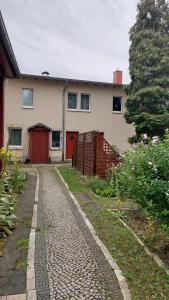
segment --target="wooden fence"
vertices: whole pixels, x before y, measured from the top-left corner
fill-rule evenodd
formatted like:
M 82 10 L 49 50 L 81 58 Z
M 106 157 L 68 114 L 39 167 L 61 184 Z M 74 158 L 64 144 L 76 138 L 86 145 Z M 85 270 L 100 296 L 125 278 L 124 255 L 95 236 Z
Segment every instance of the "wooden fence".
M 72 160 L 72 166 L 84 175 L 94 176 L 98 176 L 102 178 L 106 178 L 109 169 L 114 165 L 119 164 L 120 156 L 114 153 L 110 145 L 104 138 L 102 133 L 94 131 L 84 133 L 79 134 L 75 143 L 73 155 Z

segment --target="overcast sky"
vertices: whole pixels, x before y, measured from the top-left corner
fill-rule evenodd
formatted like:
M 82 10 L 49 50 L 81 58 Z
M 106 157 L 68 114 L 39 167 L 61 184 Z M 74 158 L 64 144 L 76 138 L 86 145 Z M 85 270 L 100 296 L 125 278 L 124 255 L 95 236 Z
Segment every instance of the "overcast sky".
M 113 77 L 113 71 L 118 68 L 124 71 L 124 83 L 129 83 L 128 64 L 128 58 L 129 42 L 128 33 L 136 18 L 136 8 L 138 0 L 0 0 L 0 6 L 7 29 L 15 54 L 21 73 L 39 74 L 46 69 L 52 76 L 84 79 L 111 82 Z

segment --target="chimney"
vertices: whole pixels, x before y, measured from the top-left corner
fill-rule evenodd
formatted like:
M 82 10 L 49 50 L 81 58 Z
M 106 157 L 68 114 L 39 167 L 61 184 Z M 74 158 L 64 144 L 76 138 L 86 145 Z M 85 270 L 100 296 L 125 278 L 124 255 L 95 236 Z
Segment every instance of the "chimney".
M 116 70 L 113 74 L 113 83 L 117 85 L 122 85 L 122 78 L 123 72 L 119 70 Z

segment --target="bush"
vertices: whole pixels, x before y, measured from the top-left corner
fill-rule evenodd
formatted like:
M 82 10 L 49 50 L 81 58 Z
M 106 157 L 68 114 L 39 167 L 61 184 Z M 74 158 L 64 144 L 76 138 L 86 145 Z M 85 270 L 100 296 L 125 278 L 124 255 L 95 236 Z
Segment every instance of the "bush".
M 9 178 L 9 187 L 12 191 L 12 192 L 17 194 L 22 192 L 24 188 L 25 182 L 25 180 L 19 169 L 18 164 L 15 163 L 14 166 L 12 175 Z
M 130 198 L 137 202 L 141 207 L 146 209 L 150 213 L 165 226 L 169 226 L 169 134 L 166 135 L 163 141 L 157 141 L 156 137 L 151 141 L 146 139 L 146 144 L 142 142 L 133 149 L 126 152 L 123 158 L 123 163 L 115 170 L 113 172 L 111 184 L 113 189 L 118 186 L 119 191 L 120 195 Z
M 17 157 L 13 157 L 12 153 L 8 151 L 8 146 L 5 150 L 5 148 L 0 149 L 0 159 L 2 160 L 3 164 L 3 171 L 0 172 L 0 237 L 5 237 L 5 236 L 10 234 L 12 229 L 15 227 L 15 221 L 16 217 L 14 213 L 15 211 L 18 194 L 23 190 L 25 181 L 19 169 Z M 13 162 L 13 166 L 12 173 L 8 171 L 7 166 L 7 165 Z
M 98 195 L 100 195 L 106 197 L 111 197 L 115 196 L 115 192 L 112 188 L 107 181 L 104 181 L 96 177 L 91 177 L 89 180 L 88 185 L 91 190 Z

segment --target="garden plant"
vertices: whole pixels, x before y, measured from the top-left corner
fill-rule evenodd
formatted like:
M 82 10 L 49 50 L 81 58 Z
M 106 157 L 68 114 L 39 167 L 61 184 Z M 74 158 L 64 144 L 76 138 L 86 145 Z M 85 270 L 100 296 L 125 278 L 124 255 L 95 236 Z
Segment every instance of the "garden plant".
M 11 234 L 11 230 L 14 229 L 16 221 L 15 211 L 19 193 L 23 190 L 24 186 L 24 181 L 25 183 L 24 176 L 20 173 L 19 166 L 19 162 L 16 156 L 15 156 L 9 151 L 8 146 L 5 148 L 1 148 L 0 151 L 0 159 L 2 162 L 3 168 L 1 172 L 0 173 L 0 238 L 3 238 L 10 234 Z M 8 167 L 10 163 L 13 166 L 10 170 Z
M 169 134 L 167 130 L 163 140 L 158 139 L 156 136 L 150 139 L 145 134 L 141 143 L 139 143 L 129 150 L 124 154 L 123 161 L 118 167 L 113 170 L 112 175 L 111 183 L 113 191 L 118 185 L 118 192 L 121 197 L 129 198 L 136 202 L 141 208 L 145 210 L 159 222 L 165 231 L 166 230 L 169 234 Z

